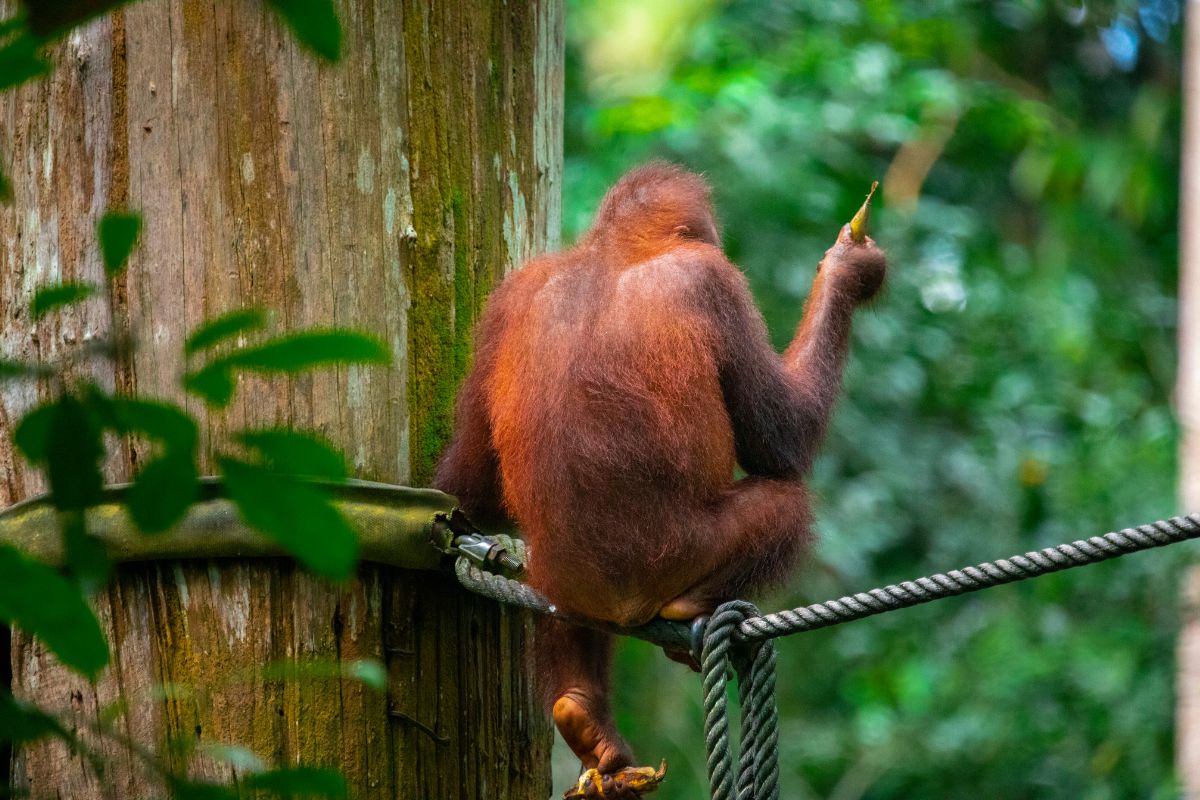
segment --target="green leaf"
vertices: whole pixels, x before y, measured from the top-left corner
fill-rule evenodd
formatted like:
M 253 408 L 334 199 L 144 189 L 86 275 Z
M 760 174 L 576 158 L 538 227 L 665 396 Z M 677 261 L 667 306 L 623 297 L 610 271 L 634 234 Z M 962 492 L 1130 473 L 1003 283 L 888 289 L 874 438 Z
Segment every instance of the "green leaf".
M 78 27 L 90 19 L 108 13 L 130 0 L 76 0 L 72 2 L 26 2 L 21 4 L 28 14 L 29 27 L 38 35 L 48 39 Z
M 111 571 L 111 564 L 104 542 L 89 533 L 83 510 L 65 512 L 60 516 L 61 530 L 64 542 L 66 557 L 66 565 L 71 575 L 78 580 L 84 591 L 90 592 L 99 589 L 107 580 Z
M 260 345 L 236 351 L 215 362 L 253 371 L 294 373 L 325 365 L 359 363 L 390 364 L 391 356 L 385 345 L 377 339 L 354 331 L 329 329 L 323 330 L 318 329 L 298 332 L 270 340 Z
M 214 360 L 201 369 L 187 374 L 184 379 L 184 387 L 191 393 L 201 397 L 209 406 L 224 407 L 231 401 L 235 387 L 232 369 L 241 369 L 265 373 L 294 373 L 332 364 L 367 363 L 389 364 L 391 359 L 389 351 L 378 339 L 353 331 L 329 329 L 318 329 L 299 332 L 276 338 L 259 345 L 238 350 Z
M 210 742 L 200 742 L 195 749 L 195 753 L 230 765 L 240 773 L 260 773 L 266 770 L 266 764 L 250 749 L 239 745 Z
M 12 16 L 0 20 L 0 37 L 6 37 L 19 31 L 27 25 L 29 9 L 20 9 Z
M 105 420 L 116 432 L 142 434 L 163 443 L 168 450 L 194 452 L 199 438 L 199 431 L 195 420 L 177 405 L 160 401 L 123 397 L 110 398 L 97 391 L 89 395 L 89 400 L 95 398 L 96 402 L 106 404 L 111 416 Z
M 300 661 L 293 659 L 287 659 L 269 663 L 253 674 L 257 679 L 287 681 L 343 679 L 357 681 L 376 691 L 385 691 L 387 684 L 387 673 L 382 663 L 372 659 L 362 659 L 348 662 L 332 659 L 323 659 Z
M 202 398 L 207 405 L 220 408 L 227 406 L 232 399 L 235 387 L 233 374 L 230 368 L 222 363 L 213 363 L 196 372 L 188 373 L 184 378 L 184 386 L 187 391 Z
M 155 533 L 167 530 L 180 520 L 199 493 L 196 453 L 199 436 L 197 423 L 178 406 L 158 401 L 121 397 L 111 398 L 94 386 L 85 399 L 103 420 L 106 426 L 121 434 L 139 434 L 149 437 L 161 446 L 160 454 L 144 464 L 136 476 L 127 498 L 129 513 L 143 533 Z
M 146 463 L 137 474 L 128 495 L 127 502 L 129 513 L 140 530 L 145 533 L 159 533 L 169 529 L 182 520 L 191 504 L 199 497 L 199 479 L 193 451 L 168 450 L 161 456 Z
M 93 678 L 109 661 L 108 647 L 98 622 L 78 588 L 46 564 L 29 558 L 15 547 L 0 542 L 0 618 L 41 639 L 63 664 Z
M 358 546 L 354 530 L 333 504 L 332 499 L 316 485 L 274 472 L 262 466 L 222 456 L 219 460 L 227 491 L 245 521 L 293 554 L 312 572 L 334 579 L 343 579 L 350 576 L 356 563 Z
M 12 201 L 14 196 L 12 183 L 4 172 L 0 169 L 0 202 L 9 203 Z
M 269 0 L 270 4 L 281 16 L 301 44 L 323 58 L 332 61 L 339 60 L 341 49 L 341 28 L 332 0 Z
M 42 41 L 31 33 L 25 31 L 0 48 L 0 91 L 19 85 L 27 81 L 48 73 L 52 65 L 41 55 Z
M 50 433 L 56 411 L 56 402 L 46 402 L 27 412 L 18 423 L 13 434 L 13 442 L 29 462 L 36 465 L 44 464 L 49 449 Z
M 8 380 L 49 376 L 54 373 L 51 369 L 43 365 L 29 363 L 11 359 L 0 358 L 0 383 Z
M 247 788 L 269 792 L 277 797 L 288 798 L 346 798 L 348 793 L 346 782 L 342 775 L 335 770 L 308 766 L 299 766 L 279 769 L 268 772 L 247 776 L 243 782 Z
M 105 271 L 110 277 L 122 272 L 127 264 L 128 258 L 142 228 L 142 218 L 140 214 L 124 212 L 109 212 L 102 217 L 98 225 L 98 234 Z
M 101 728 L 106 728 L 112 725 L 119 719 L 123 717 L 127 717 L 130 708 L 128 699 L 121 697 L 113 701 L 106 704 L 100 708 L 97 714 L 97 722 Z
M 243 332 L 260 329 L 267 324 L 267 313 L 261 308 L 248 308 L 233 311 L 204 322 L 201 326 L 194 330 L 185 343 L 185 352 L 190 355 L 198 351 L 212 347 Z
M 30 703 L 16 698 L 7 690 L 0 690 L 0 741 L 21 744 L 52 736 L 68 741 L 72 738 L 70 734 L 58 720 Z
M 348 476 L 343 454 L 329 442 L 313 434 L 281 428 L 266 429 L 241 431 L 234 435 L 235 440 L 246 446 L 259 452 L 264 463 L 276 471 L 293 475 L 337 481 L 342 481 Z
M 241 800 L 238 792 L 230 786 L 212 783 L 191 781 L 168 775 L 167 782 L 174 800 Z
M 377 660 L 369 659 L 360 659 L 347 664 L 344 673 L 346 677 L 359 681 L 368 687 L 380 692 L 387 691 L 387 673 L 383 664 Z
M 97 289 L 94 285 L 79 283 L 67 283 L 44 287 L 36 292 L 31 304 L 31 318 L 36 321 L 56 309 L 77 303 L 90 297 L 96 293 Z
M 150 695 L 157 700 L 169 700 L 173 701 L 186 700 L 190 699 L 196 696 L 196 688 L 190 684 L 178 682 L 166 682 L 152 685 Z
M 49 429 L 46 453 L 46 472 L 55 508 L 62 511 L 81 510 L 97 502 L 101 497 L 103 482 L 100 466 L 104 453 L 102 431 L 92 413 L 78 398 L 65 393 L 56 401 Z

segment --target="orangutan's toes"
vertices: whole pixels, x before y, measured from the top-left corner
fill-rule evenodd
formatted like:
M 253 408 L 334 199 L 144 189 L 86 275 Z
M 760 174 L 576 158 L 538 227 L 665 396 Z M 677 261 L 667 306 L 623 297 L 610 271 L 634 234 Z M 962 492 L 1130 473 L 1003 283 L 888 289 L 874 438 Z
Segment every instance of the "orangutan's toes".
M 666 770 L 665 760 L 656 771 L 653 767 L 626 767 L 611 773 L 603 773 L 596 769 L 589 769 L 581 776 L 576 786 L 564 793 L 563 800 L 639 800 L 643 795 L 654 791 L 664 778 Z

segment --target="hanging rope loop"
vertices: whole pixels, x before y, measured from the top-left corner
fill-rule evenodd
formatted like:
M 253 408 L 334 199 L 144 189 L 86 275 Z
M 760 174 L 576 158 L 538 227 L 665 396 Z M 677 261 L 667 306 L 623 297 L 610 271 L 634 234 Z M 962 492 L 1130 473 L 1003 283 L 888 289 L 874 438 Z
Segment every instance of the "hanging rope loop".
M 775 694 L 775 649 L 772 641 L 745 643 L 735 640 L 736 629 L 747 619 L 760 616 L 758 609 L 749 602 L 736 600 L 720 605 L 704 626 L 701 665 L 705 718 L 705 731 L 711 797 L 715 800 L 775 800 L 778 796 L 778 759 L 777 708 Z M 727 686 L 731 671 L 737 678 L 741 711 L 741 738 L 736 779 L 733 773 L 733 750 L 729 732 Z

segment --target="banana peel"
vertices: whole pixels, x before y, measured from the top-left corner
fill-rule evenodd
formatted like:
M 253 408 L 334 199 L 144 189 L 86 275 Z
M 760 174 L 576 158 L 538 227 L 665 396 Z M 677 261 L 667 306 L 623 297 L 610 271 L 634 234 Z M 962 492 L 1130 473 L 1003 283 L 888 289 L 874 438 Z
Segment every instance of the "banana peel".
M 631 790 L 639 794 L 644 794 L 655 791 L 664 778 L 667 770 L 667 763 L 664 758 L 657 770 L 652 767 L 628 767 L 606 776 L 595 769 L 589 769 L 581 775 L 577 785 L 563 793 L 563 800 L 579 800 L 586 797 L 597 798 L 604 798 L 608 796 L 605 792 L 605 778 L 609 780 L 611 785 L 626 791 Z M 587 793 L 590 788 L 591 794 Z

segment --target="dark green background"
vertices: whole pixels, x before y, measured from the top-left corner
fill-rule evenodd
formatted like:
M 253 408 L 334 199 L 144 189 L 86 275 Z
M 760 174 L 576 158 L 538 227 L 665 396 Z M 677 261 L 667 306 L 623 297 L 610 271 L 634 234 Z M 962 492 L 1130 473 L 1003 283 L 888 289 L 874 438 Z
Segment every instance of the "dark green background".
M 953 119 L 954 129 L 910 209 L 885 190 L 872 225 L 892 264 L 890 291 L 858 319 L 843 399 L 812 482 L 819 504 L 820 546 L 786 592 L 762 600 L 764 609 L 799 604 L 1171 515 L 1178 510 L 1174 487 L 1177 432 L 1169 402 L 1174 377 L 1181 29 L 1174 2 L 1107 4 L 1081 11 L 1070 3 L 873 0 L 861 3 L 788 0 L 726 3 L 574 0 L 568 4 L 565 240 L 579 236 L 606 187 L 630 165 L 660 155 L 705 172 L 714 186 L 728 254 L 747 271 L 776 343 L 783 347 L 799 318 L 814 266 L 875 178 L 884 179 L 898 152 Z M 779 645 L 783 797 L 796 798 L 1176 797 L 1172 766 L 1174 641 L 1178 620 L 1178 577 L 1196 550 L 1186 545 L 786 640 Z M 616 672 L 618 718 L 643 762 L 671 761 L 663 799 L 701 797 L 705 778 L 698 679 L 645 645 L 622 644 Z M 564 757 L 555 780 L 560 790 L 574 765 Z

